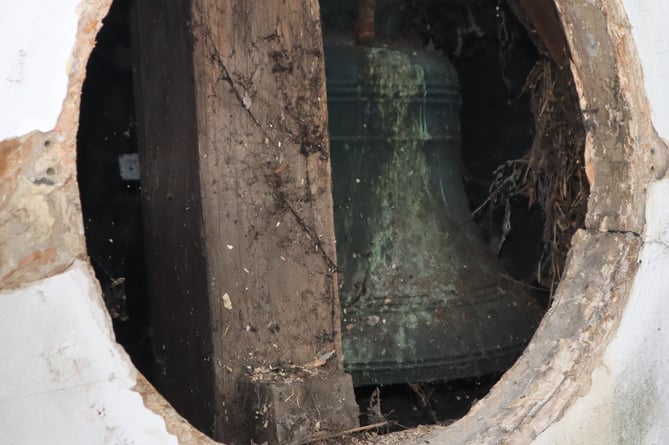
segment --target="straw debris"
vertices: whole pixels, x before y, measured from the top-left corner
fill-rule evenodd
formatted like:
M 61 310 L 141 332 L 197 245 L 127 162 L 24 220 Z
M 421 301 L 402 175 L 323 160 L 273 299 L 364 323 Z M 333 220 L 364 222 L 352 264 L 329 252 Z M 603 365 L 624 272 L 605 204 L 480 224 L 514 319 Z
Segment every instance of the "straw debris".
M 569 73 L 559 68 L 548 59 L 540 59 L 528 76 L 523 92 L 531 95 L 531 107 L 535 122 L 535 136 L 530 150 L 522 158 L 505 162 L 496 168 L 486 201 L 473 213 L 478 212 L 487 207 L 492 210 L 506 207 L 507 215 L 509 199 L 516 197 L 526 197 L 530 206 L 539 204 L 545 216 L 543 236 L 543 253 L 537 267 L 536 278 L 538 283 L 553 292 L 562 274 L 573 233 L 584 225 L 589 187 L 585 173 L 583 156 L 584 142 L 584 128 L 573 83 Z M 502 233 L 508 233 L 509 227 L 502 227 Z

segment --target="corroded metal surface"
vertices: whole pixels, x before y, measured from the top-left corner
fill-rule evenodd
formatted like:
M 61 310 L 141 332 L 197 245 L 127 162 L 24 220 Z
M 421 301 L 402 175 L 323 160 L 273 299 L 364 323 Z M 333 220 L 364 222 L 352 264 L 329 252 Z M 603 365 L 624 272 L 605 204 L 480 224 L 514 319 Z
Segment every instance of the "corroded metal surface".
M 482 375 L 507 369 L 517 358 L 536 328 L 542 312 L 519 287 L 501 278 L 501 271 L 478 236 L 467 205 L 460 169 L 459 103 L 458 82 L 454 68 L 443 58 L 398 43 L 376 48 L 353 47 L 345 40 L 330 40 L 325 47 L 328 84 L 335 220 L 340 273 L 345 367 L 357 385 L 443 380 Z
M 586 139 L 586 165 L 592 188 L 587 222 L 589 230 L 578 232 L 574 239 L 564 278 L 559 285 L 553 306 L 547 314 L 525 353 L 485 398 L 478 403 L 467 416 L 450 426 L 383 437 L 374 444 L 425 443 L 486 444 L 529 444 L 550 425 L 559 420 L 578 398 L 589 391 L 593 369 L 600 365 L 603 354 L 616 331 L 638 269 L 638 256 L 643 243 L 639 234 L 643 233 L 647 185 L 666 173 L 666 147 L 656 136 L 650 122 L 650 111 L 642 88 L 642 75 L 626 17 L 619 2 L 608 0 L 585 2 L 559 0 L 555 2 L 561 15 L 572 55 L 571 65 L 581 102 L 581 108 L 588 132 Z

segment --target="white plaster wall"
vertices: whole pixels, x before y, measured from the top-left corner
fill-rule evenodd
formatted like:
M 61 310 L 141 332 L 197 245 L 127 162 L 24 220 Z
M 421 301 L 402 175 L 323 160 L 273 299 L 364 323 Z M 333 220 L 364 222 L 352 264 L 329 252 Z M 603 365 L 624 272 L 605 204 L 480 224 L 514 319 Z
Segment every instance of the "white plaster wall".
M 57 444 L 87 445 L 104 444 L 177 444 L 176 438 L 167 433 L 164 419 L 145 408 L 141 395 L 131 389 L 136 385 L 136 371 L 119 345 L 114 342 L 110 319 L 104 310 L 99 288 L 93 280 L 90 268 L 81 261 L 76 263 L 66 272 L 18 290 L 0 293 L 0 405 L 0 444 L 24 445 Z
M 54 128 L 67 92 L 68 76 L 68 65 L 75 41 L 78 17 L 77 8 L 80 0 L 0 0 L 0 105 L 0 141 L 8 138 L 22 135 L 34 130 L 47 131 Z
M 648 199 L 647 228 L 645 243 L 640 256 L 640 268 L 635 278 L 632 292 L 615 337 L 607 349 L 602 364 L 592 373 L 592 387 L 565 414 L 561 420 L 549 428 L 535 440 L 535 445 L 609 445 L 613 444 L 630 445 L 652 444 L 663 445 L 669 443 L 669 358 L 669 313 L 667 305 L 669 294 L 669 180 L 662 180 L 652 186 Z

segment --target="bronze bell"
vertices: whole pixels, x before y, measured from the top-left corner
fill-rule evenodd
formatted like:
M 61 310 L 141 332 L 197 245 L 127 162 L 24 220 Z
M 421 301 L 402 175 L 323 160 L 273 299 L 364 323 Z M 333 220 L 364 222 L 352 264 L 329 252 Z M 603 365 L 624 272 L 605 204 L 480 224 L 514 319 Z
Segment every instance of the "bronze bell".
M 516 360 L 532 335 L 541 317 L 541 310 L 522 289 L 502 277 L 501 270 L 477 234 L 466 199 L 460 167 L 459 86 L 455 68 L 440 54 L 411 47 L 400 39 L 377 38 L 375 46 L 358 46 L 350 35 L 324 35 L 337 254 L 340 273 L 344 364 L 357 385 L 434 381 L 476 376 L 505 370 Z

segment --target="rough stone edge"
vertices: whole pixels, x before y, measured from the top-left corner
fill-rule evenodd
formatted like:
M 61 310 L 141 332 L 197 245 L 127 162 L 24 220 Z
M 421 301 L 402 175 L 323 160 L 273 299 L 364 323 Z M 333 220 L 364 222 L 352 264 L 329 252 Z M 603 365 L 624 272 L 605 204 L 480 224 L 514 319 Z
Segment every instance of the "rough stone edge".
M 61 272 L 68 268 L 76 258 L 83 259 L 86 252 L 77 186 L 74 176 L 76 169 L 74 161 L 63 157 L 62 134 L 52 131 L 47 133 L 33 132 L 24 136 L 0 142 L 0 187 L 5 192 L 0 198 L 0 250 L 3 254 L 0 258 L 0 288 L 8 290 L 19 288 Z
M 629 231 L 641 234 L 644 228 L 645 199 L 649 183 L 664 176 L 667 170 L 668 149 L 653 127 L 650 109 L 643 82 L 643 72 L 625 9 L 620 0 L 600 0 L 588 2 L 577 0 L 556 0 L 556 5 L 561 15 L 571 54 L 571 69 L 578 93 L 586 132 L 585 147 L 585 169 L 591 188 L 586 219 L 586 227 L 602 231 Z
M 67 90 L 55 128 L 48 132 L 34 132 L 0 142 L 0 186 L 9 192 L 0 202 L 0 246 L 5 254 L 0 260 L 0 289 L 18 288 L 64 271 L 77 259 L 84 260 L 87 256 L 76 175 L 76 143 L 81 91 L 86 72 L 88 58 L 94 46 L 97 33 L 111 4 L 111 0 L 82 0 L 77 9 L 79 17 L 75 42 L 68 64 L 68 81 Z M 51 174 L 46 173 L 47 168 L 51 168 Z
M 209 445 L 220 444 L 211 439 L 207 436 L 196 429 L 183 418 L 176 411 L 169 403 L 148 381 L 138 370 L 135 390 L 142 396 L 145 405 L 148 409 L 161 416 L 165 421 L 168 432 L 176 436 L 180 445 Z

